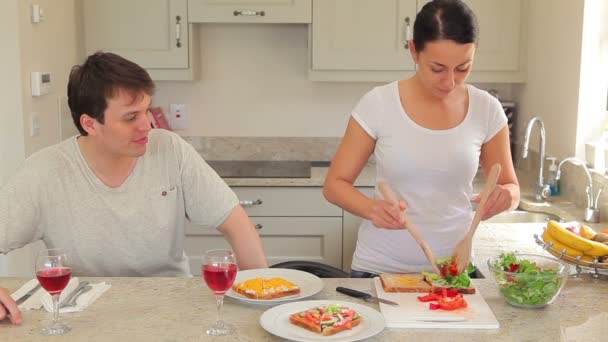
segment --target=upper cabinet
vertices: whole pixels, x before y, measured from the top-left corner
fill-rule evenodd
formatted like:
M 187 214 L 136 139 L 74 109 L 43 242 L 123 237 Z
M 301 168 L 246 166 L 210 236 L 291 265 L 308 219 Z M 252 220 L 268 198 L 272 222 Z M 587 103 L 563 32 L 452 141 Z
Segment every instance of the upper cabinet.
M 313 21 L 309 41 L 311 54 L 309 76 L 310 80 L 331 81 L 369 81 L 386 82 L 406 77 L 415 73 L 415 66 L 405 44 L 406 40 L 412 39 L 414 21 L 417 13 L 428 0 L 313 0 Z M 477 16 L 480 28 L 480 39 L 472 72 L 468 82 L 521 82 L 525 81 L 520 48 L 523 44 L 520 37 L 523 9 L 521 0 L 465 0 Z
M 189 15 L 188 18 L 190 22 L 203 23 L 311 23 L 311 16 L 312 0 L 236 0 L 232 1 L 220 0 L 188 0 Z
M 187 22 L 188 15 L 187 0 L 83 0 L 83 17 L 85 48 L 87 55 L 99 50 L 116 53 L 140 65 L 148 70 L 154 80 L 187 80 L 193 78 L 191 28 Z
M 312 33 L 312 68 L 316 70 L 414 70 L 414 64 L 409 56 L 406 41 L 410 39 L 414 19 L 416 15 L 416 0 L 322 0 L 314 2 Z

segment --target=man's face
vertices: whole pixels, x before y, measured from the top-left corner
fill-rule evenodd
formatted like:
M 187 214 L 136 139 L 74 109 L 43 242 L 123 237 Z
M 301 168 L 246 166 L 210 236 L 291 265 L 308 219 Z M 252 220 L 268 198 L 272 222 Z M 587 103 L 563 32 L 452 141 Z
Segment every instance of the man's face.
M 107 107 L 104 114 L 104 124 L 95 121 L 95 132 L 93 136 L 98 145 L 102 146 L 106 153 L 116 157 L 140 157 L 145 153 L 148 140 L 148 134 L 151 128 L 149 109 L 151 101 L 150 96 L 144 93 L 135 94 L 122 90 L 118 90 L 114 97 L 107 100 Z
M 456 88 L 464 83 L 470 72 L 473 62 L 475 50 L 475 43 L 464 44 L 460 44 L 450 40 L 439 40 L 426 43 L 424 49 L 419 52 L 413 52 L 414 59 L 418 65 L 417 72 L 426 88 L 437 98 L 445 98 Z

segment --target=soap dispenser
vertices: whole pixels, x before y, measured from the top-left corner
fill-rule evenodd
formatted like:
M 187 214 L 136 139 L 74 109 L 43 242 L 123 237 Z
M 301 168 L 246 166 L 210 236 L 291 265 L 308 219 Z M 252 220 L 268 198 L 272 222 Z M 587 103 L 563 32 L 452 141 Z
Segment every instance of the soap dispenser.
M 548 184 L 550 188 L 551 196 L 555 196 L 559 195 L 559 190 L 557 182 L 557 174 L 558 168 L 556 162 L 557 159 L 554 157 L 548 157 L 547 160 L 551 162 L 551 164 L 548 169 L 549 171 L 547 183 Z

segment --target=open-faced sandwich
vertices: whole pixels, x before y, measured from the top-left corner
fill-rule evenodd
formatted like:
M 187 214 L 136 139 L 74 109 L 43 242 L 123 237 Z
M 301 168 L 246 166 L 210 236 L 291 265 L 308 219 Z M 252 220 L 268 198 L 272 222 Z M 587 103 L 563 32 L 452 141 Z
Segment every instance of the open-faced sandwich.
M 321 306 L 304 311 L 292 314 L 289 318 L 291 323 L 320 334 L 327 336 L 335 334 L 341 331 L 348 330 L 360 324 L 363 319 L 357 312 L 347 307 L 337 304 L 330 304 Z
M 437 261 L 441 274 L 422 272 L 422 274 L 416 274 L 384 273 L 379 276 L 385 292 L 414 292 L 419 293 L 440 292 L 444 289 L 455 289 L 459 292 L 465 294 L 475 294 L 475 289 L 472 284 L 468 273 L 474 269 L 470 264 L 468 269 L 460 274 L 458 274 L 455 262 L 449 257 L 437 259 Z
M 300 288 L 298 285 L 278 277 L 276 278 L 253 278 L 234 285 L 233 286 L 234 291 L 249 298 L 263 300 L 275 299 L 277 298 L 294 295 L 300 293 Z
M 459 274 L 457 268 L 455 259 L 451 257 L 437 259 L 437 263 L 441 272 L 440 276 L 434 273 L 422 272 L 426 281 L 431 284 L 431 292 L 440 292 L 444 289 L 456 289 L 459 293 L 468 294 L 473 294 L 476 292 L 475 288 L 472 284 L 469 274 L 475 270 L 470 262 L 469 265 L 465 271 Z

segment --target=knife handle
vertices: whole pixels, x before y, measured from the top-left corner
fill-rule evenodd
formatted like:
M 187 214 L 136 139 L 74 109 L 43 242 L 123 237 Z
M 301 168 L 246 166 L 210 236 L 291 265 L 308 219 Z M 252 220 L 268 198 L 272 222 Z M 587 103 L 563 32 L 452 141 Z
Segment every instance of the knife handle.
M 370 294 L 352 289 L 343 287 L 336 287 L 336 291 L 350 296 L 363 299 L 370 298 L 372 294 Z

